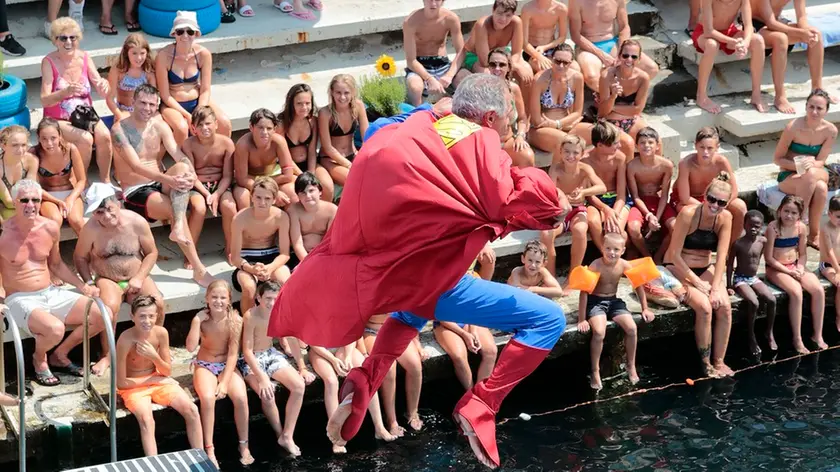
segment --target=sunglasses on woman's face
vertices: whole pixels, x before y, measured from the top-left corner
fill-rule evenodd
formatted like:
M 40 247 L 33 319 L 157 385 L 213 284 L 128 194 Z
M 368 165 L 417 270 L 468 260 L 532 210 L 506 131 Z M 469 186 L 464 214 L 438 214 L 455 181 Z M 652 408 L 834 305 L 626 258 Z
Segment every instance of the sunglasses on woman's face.
M 190 36 L 194 36 L 195 32 L 194 30 L 188 28 L 186 29 L 176 29 L 176 31 L 175 32 L 177 36 L 181 36 L 185 33 L 189 35 Z
M 631 58 L 634 60 L 636 60 L 640 57 L 637 55 L 630 54 L 626 53 L 622 53 L 622 58 L 626 59 Z
M 563 66 L 567 66 L 571 65 L 571 62 L 573 61 L 557 59 L 553 59 L 554 64 L 557 65 Z
M 723 207 L 727 206 L 728 202 L 726 199 L 718 199 L 712 196 L 707 194 L 705 200 L 711 205 L 713 204 L 719 206 L 719 207 Z
M 504 68 L 509 66 L 510 65 L 506 62 L 494 62 L 492 61 L 488 63 L 490 69 L 499 68 Z
M 61 35 L 56 37 L 57 40 L 63 43 L 63 42 L 67 42 L 68 40 L 73 43 L 77 41 L 77 36 L 73 35 Z

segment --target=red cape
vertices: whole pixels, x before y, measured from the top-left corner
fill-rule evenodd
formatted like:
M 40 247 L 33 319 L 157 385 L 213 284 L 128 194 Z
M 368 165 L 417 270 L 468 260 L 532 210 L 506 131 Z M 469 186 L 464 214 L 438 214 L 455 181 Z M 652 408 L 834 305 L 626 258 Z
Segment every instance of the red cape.
M 309 344 L 324 347 L 340 347 L 360 339 L 369 316 L 397 311 L 409 311 L 432 320 L 436 301 L 442 293 L 454 287 L 487 242 L 519 229 L 549 229 L 561 211 L 555 186 L 546 173 L 538 168 L 511 168 L 511 159 L 501 147 L 498 133 L 483 127 L 448 148 L 434 126 L 436 118 L 431 112 L 420 112 L 410 117 L 404 123 L 383 128 L 366 142 L 355 160 L 342 194 L 340 207 L 322 242 L 304 259 L 281 290 L 271 315 L 268 334 L 275 337 L 294 336 Z

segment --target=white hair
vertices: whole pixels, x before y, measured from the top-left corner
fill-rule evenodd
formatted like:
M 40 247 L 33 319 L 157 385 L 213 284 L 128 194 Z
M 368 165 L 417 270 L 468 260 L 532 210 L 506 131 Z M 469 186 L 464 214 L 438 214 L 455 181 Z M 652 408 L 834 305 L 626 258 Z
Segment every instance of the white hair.
M 504 116 L 507 112 L 506 94 L 509 90 L 506 82 L 501 78 L 488 74 L 479 73 L 470 75 L 460 82 L 453 96 L 452 107 L 452 112 L 461 118 L 480 123 L 487 112 L 495 112 L 497 116 Z
M 36 190 L 40 198 L 42 191 L 42 187 L 37 181 L 29 179 L 21 179 L 11 187 L 11 195 L 13 199 L 17 199 L 18 194 L 23 190 Z

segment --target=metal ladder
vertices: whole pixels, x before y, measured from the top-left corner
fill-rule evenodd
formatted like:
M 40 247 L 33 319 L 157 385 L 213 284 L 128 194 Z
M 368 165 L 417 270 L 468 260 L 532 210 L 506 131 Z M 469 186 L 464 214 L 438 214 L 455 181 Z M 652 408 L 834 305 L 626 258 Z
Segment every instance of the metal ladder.
M 83 384 L 84 391 L 90 399 L 108 414 L 106 421 L 110 431 L 110 450 L 111 462 L 117 462 L 116 429 L 116 368 L 117 364 L 116 355 L 115 337 L 108 309 L 100 298 L 93 298 L 88 303 L 85 310 L 85 318 L 83 338 L 83 367 L 84 371 Z M 93 303 L 97 304 L 104 323 L 104 332 L 107 337 L 110 353 L 110 384 L 109 399 L 107 403 L 91 383 L 90 378 L 90 348 L 89 321 L 90 309 Z
M 18 404 L 20 422 L 18 422 L 5 406 L 0 406 L 0 412 L 10 426 L 18 441 L 18 452 L 19 468 L 20 472 L 26 472 L 26 441 L 25 390 L 24 361 L 22 343 L 19 330 L 15 321 L 8 313 L 8 309 L 6 309 L 4 318 L 9 323 L 9 330 L 12 334 L 16 358 L 18 391 L 19 405 Z M 5 324 L 0 325 L 0 388 L 5 393 L 5 378 L 4 349 L 3 340 L 5 337 Z

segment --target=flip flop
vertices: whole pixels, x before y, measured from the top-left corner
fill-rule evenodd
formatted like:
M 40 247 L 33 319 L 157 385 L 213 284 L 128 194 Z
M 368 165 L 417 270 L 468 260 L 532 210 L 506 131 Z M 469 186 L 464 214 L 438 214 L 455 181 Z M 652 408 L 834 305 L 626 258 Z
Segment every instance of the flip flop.
M 126 28 L 128 32 L 137 32 L 142 30 L 142 29 L 139 23 L 135 22 L 129 22 L 126 22 Z
M 255 13 L 253 9 L 250 5 L 243 5 L 238 11 L 239 15 L 243 17 L 254 17 Z
M 49 365 L 50 369 L 55 370 L 55 371 L 78 377 L 84 377 L 84 371 L 82 367 L 75 363 L 71 361 L 66 366 L 61 366 Z
M 44 371 L 40 372 L 35 371 L 35 377 L 34 381 L 40 385 L 48 387 L 55 386 L 61 384 L 61 380 L 53 374 L 49 368 Z
M 285 0 L 280 3 L 281 4 L 273 3 L 274 7 L 280 10 L 285 13 L 289 13 L 293 12 L 294 8 L 292 4 L 288 1 Z
M 323 10 L 323 5 L 321 1 L 322 0 L 310 0 L 305 4 L 307 5 L 314 10 L 319 11 Z
M 316 17 L 311 11 L 307 10 L 303 11 L 305 12 L 295 12 L 293 11 L 289 13 L 289 15 L 301 20 L 307 21 L 316 19 Z
M 118 33 L 117 29 L 116 28 L 113 24 L 111 25 L 105 25 L 99 24 L 99 30 L 102 34 L 107 35 L 117 35 Z

